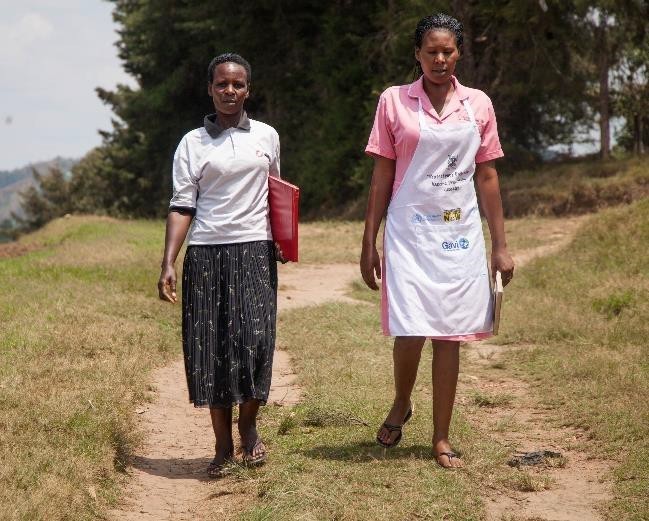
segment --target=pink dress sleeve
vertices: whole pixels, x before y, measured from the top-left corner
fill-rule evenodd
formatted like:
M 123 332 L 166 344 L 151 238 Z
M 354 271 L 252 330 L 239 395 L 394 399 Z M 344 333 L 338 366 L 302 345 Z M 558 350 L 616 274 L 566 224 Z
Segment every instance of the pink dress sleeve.
M 396 160 L 396 155 L 394 145 L 394 136 L 392 131 L 388 112 L 389 110 L 387 96 L 387 90 L 380 96 L 375 116 L 373 128 L 372 128 L 365 151 L 368 155 L 385 157 L 389 159 Z
M 488 105 L 487 110 L 488 117 L 482 130 L 481 137 L 481 143 L 475 158 L 475 163 L 480 163 L 499 158 L 504 156 L 504 154 L 499 139 L 497 128 L 497 123 L 495 114 L 491 100 L 487 98 Z

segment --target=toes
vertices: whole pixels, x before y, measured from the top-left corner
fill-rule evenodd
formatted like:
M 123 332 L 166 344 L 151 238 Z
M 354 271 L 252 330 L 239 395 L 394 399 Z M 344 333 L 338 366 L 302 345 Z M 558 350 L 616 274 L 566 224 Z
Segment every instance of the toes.
M 257 457 L 265 453 L 266 452 L 266 448 L 262 441 L 254 447 L 253 452 L 253 457 Z
M 444 468 L 464 468 L 464 462 L 460 458 L 456 457 L 450 457 L 445 454 L 441 454 L 435 457 L 440 466 Z

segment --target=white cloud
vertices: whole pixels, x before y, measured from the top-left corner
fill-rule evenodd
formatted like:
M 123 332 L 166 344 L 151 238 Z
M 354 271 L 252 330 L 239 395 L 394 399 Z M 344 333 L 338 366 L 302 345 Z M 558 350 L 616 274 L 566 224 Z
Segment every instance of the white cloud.
M 103 0 L 22 0 L 18 2 L 4 2 L 0 0 L 2 4 L 2 17 L 0 21 L 0 170 L 18 167 L 34 161 L 49 159 L 55 156 L 80 157 L 101 141 L 97 129 L 110 129 L 111 112 L 96 96 L 94 87 L 101 86 L 110 90 L 118 83 L 134 84 L 133 80 L 122 70 L 114 43 L 118 38 L 111 16 L 112 4 Z
M 23 15 L 14 23 L 10 23 L 0 24 L 0 51 L 5 59 L 17 59 L 22 58 L 27 51 L 37 42 L 51 38 L 55 33 L 53 24 L 46 18 L 40 14 L 31 12 Z

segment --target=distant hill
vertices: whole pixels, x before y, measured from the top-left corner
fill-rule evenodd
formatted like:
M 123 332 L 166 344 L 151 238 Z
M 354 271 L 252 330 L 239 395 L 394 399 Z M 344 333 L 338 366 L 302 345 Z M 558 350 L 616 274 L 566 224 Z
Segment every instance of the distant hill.
M 12 212 L 21 215 L 20 200 L 19 193 L 25 190 L 30 186 L 35 185 L 33 174 L 34 169 L 40 174 L 47 174 L 51 168 L 58 168 L 67 173 L 79 160 L 74 159 L 57 157 L 52 160 L 30 164 L 24 167 L 8 171 L 0 171 L 0 224 L 7 219 L 11 219 Z

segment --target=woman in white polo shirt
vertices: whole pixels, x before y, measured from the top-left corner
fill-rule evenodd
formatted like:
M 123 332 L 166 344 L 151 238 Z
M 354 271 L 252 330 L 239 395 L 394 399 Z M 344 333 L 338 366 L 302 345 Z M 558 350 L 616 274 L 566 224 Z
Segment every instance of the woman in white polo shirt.
M 279 140 L 277 132 L 268 125 L 248 118 L 242 106 L 249 95 L 251 72 L 250 64 L 238 54 L 227 53 L 214 58 L 208 68 L 208 93 L 213 101 L 215 113 L 205 117 L 203 127 L 191 131 L 183 137 L 175 153 L 173 167 L 173 192 L 168 215 L 162 270 L 158 286 L 160 298 L 170 302 L 177 301 L 175 259 L 189 231 L 188 246 L 183 265 L 182 320 L 184 360 L 190 401 L 197 407 L 209 407 L 216 440 L 215 458 L 207 469 L 211 477 L 221 476 L 224 465 L 233 457 L 232 406 L 239 405 L 238 431 L 240 436 L 243 462 L 250 465 L 260 464 L 266 460 L 266 449 L 256 430 L 257 409 L 266 402 L 270 387 L 276 327 L 277 258 L 282 255 L 273 244 L 268 215 L 268 175 L 279 176 Z

